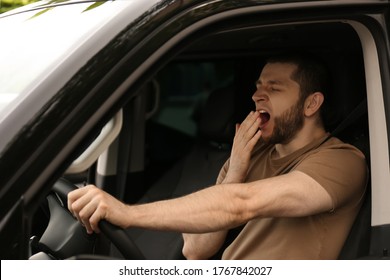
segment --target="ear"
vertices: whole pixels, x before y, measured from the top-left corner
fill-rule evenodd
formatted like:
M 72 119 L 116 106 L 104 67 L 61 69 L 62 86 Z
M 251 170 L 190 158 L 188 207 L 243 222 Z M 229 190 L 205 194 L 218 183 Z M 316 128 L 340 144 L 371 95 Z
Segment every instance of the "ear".
M 316 112 L 318 112 L 324 101 L 324 97 L 322 93 L 320 92 L 314 92 L 306 98 L 304 110 L 304 113 L 306 117 L 309 117 L 313 116 Z

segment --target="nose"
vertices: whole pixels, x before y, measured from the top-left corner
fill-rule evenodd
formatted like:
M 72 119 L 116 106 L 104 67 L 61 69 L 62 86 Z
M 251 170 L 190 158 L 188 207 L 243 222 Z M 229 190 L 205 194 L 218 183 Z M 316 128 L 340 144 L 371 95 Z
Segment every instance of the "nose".
M 261 102 L 265 102 L 269 100 L 268 96 L 265 91 L 260 86 L 254 93 L 252 96 L 252 100 L 256 103 Z

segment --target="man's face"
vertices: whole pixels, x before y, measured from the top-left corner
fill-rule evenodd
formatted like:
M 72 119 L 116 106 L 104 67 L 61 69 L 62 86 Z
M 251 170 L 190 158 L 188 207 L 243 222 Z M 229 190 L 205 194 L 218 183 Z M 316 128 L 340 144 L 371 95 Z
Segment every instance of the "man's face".
M 268 63 L 263 69 L 257 83 L 257 89 L 252 97 L 256 106 L 256 110 L 260 112 L 261 121 L 260 128 L 262 131 L 262 137 L 265 142 L 276 144 L 285 144 L 291 141 L 298 131 L 302 128 L 304 119 L 303 112 L 304 100 L 300 100 L 300 87 L 298 83 L 291 79 L 291 77 L 297 66 L 293 64 L 283 63 Z

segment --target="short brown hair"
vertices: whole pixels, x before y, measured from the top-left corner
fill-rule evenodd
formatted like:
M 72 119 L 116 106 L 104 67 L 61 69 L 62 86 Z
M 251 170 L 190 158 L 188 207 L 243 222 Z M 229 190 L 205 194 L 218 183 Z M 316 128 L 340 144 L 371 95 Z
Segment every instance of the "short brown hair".
M 266 63 L 285 63 L 297 65 L 297 68 L 292 75 L 291 79 L 297 82 L 300 86 L 300 98 L 304 100 L 311 94 L 315 92 L 321 92 L 324 96 L 324 103 L 320 110 L 321 114 L 321 120 L 325 121 L 326 117 L 324 112 L 327 111 L 328 99 L 330 96 L 330 90 L 331 86 L 329 70 L 324 62 L 319 58 L 311 54 L 301 53 L 285 53 L 269 58 Z

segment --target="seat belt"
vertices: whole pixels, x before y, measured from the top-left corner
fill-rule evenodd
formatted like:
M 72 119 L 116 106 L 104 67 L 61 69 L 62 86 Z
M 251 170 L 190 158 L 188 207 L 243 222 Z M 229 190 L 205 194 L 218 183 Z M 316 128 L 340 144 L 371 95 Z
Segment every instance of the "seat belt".
M 348 116 L 331 132 L 330 136 L 336 136 L 357 120 L 366 112 L 367 108 L 367 98 L 364 98 L 355 108 L 352 112 L 350 112 Z

